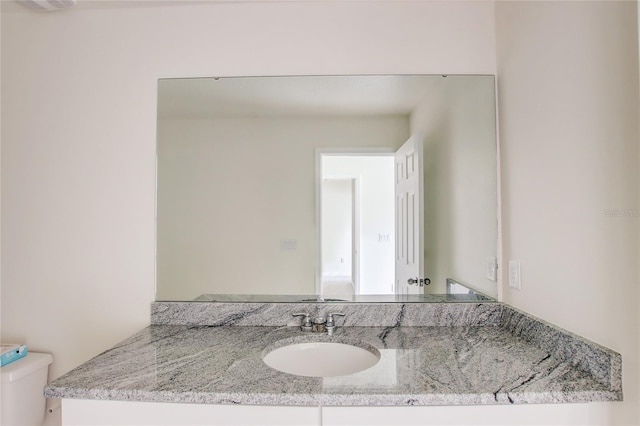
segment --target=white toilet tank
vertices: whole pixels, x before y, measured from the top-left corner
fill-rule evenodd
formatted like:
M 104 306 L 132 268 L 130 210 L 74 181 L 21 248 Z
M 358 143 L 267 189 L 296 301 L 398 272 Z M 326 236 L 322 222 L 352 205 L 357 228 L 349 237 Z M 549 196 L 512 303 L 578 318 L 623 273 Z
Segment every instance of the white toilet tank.
M 1 376 L 1 397 L 0 426 L 41 426 L 44 420 L 46 400 L 43 395 L 43 390 L 48 378 L 48 366 L 54 361 L 51 354 L 29 352 L 26 356 L 0 368 Z

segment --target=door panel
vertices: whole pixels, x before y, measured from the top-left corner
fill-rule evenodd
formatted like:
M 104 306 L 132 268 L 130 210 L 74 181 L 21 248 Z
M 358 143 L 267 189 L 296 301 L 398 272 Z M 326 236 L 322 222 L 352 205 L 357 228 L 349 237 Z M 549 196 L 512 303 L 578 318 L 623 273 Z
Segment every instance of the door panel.
M 423 201 L 422 193 L 423 189 L 422 174 L 422 138 L 414 134 L 395 154 L 396 202 L 396 294 L 421 294 L 422 290 L 418 285 L 408 285 L 408 279 L 418 279 L 423 278 L 424 271 L 423 260 Z

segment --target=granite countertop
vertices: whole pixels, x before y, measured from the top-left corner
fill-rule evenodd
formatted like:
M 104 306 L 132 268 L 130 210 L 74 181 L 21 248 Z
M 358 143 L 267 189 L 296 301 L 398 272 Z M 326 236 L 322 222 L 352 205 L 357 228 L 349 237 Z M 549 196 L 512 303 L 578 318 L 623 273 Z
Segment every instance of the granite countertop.
M 622 399 L 618 354 L 600 347 L 594 362 L 610 356 L 601 367 L 580 367 L 586 356 L 564 360 L 556 351 L 522 337 L 539 325 L 529 326 L 523 331 L 520 313 L 501 312 L 506 308 L 495 304 L 503 319 L 501 324 L 462 326 L 427 326 L 339 327 L 334 336 L 303 333 L 298 327 L 274 326 L 151 325 L 112 348 L 57 379 L 45 388 L 45 397 L 220 404 L 360 406 L 453 405 L 609 401 Z M 329 378 L 302 377 L 280 372 L 263 364 L 262 353 L 266 347 L 281 345 L 283 341 L 329 341 L 370 344 L 382 354 L 380 362 L 370 369 L 352 375 Z

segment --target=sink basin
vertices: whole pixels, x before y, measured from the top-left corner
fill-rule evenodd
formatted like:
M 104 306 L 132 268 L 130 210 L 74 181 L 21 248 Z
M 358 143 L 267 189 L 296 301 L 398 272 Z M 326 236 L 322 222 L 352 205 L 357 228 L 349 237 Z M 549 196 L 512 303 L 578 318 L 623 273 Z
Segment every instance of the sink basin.
M 331 342 L 305 342 L 289 344 L 267 352 L 263 357 L 263 361 L 269 366 L 277 370 L 294 375 L 314 377 L 331 377 L 352 374 L 365 370 L 377 364 L 380 359 L 380 352 L 372 347 L 361 347 L 350 344 Z

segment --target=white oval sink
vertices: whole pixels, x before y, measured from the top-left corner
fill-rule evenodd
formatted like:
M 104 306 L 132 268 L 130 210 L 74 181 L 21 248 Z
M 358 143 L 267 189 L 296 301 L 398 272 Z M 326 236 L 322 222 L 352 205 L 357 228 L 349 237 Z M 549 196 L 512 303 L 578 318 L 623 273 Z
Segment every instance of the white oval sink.
M 377 364 L 380 359 L 380 353 L 373 346 L 367 349 L 349 344 L 330 342 L 306 342 L 286 345 L 266 353 L 263 357 L 263 361 L 269 366 L 277 370 L 294 375 L 316 377 L 331 377 L 351 374 L 365 370 Z

